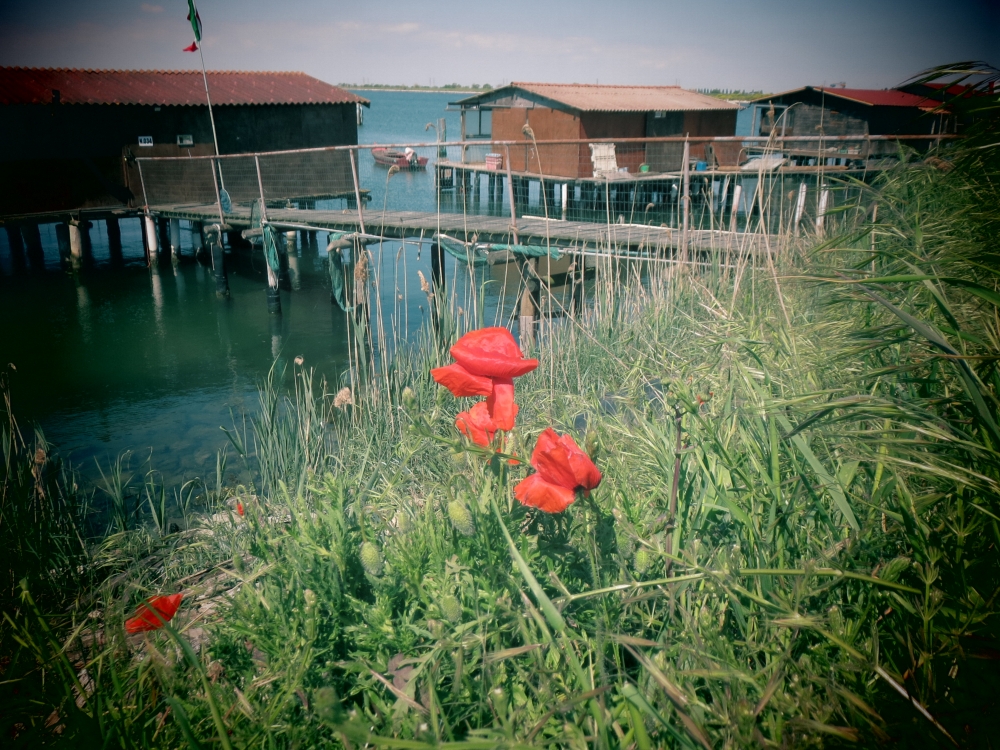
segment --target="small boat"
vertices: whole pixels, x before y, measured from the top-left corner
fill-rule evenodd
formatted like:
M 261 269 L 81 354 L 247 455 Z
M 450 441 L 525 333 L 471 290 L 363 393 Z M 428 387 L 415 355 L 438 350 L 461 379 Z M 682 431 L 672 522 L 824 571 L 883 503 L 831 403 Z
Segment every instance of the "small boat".
M 390 167 L 395 166 L 402 170 L 410 170 L 425 169 L 429 158 L 420 156 L 412 148 L 407 148 L 403 151 L 381 147 L 372 148 L 372 155 L 376 163 L 381 166 Z

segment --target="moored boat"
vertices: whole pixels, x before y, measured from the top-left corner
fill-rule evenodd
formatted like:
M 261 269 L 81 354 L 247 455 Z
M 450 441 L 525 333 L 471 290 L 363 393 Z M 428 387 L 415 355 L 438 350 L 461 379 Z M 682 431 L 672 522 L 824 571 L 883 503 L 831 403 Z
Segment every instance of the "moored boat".
M 372 155 L 377 165 L 388 167 L 395 166 L 402 170 L 408 170 L 425 169 L 429 158 L 420 156 L 412 149 L 399 150 L 380 147 L 372 148 Z

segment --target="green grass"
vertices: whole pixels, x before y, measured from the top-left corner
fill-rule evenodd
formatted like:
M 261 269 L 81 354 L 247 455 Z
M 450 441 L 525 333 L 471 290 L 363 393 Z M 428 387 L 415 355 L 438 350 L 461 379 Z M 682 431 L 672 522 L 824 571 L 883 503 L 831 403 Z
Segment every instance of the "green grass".
M 548 324 L 536 353 L 542 366 L 516 384 L 521 413 L 511 452 L 529 457 L 536 435 L 550 424 L 592 450 L 605 478 L 600 487 L 557 517 L 520 507 L 510 490 L 527 469 L 490 460 L 461 444 L 452 422 L 463 404 L 435 386 L 426 371 L 446 359 L 444 343 L 426 331 L 419 346 L 399 352 L 388 375 L 358 384 L 354 406 L 333 408 L 333 391 L 300 367 L 273 375 L 261 388 L 261 409 L 234 430 L 215 485 L 203 492 L 204 513 L 169 530 L 166 491 L 149 474 L 135 494 L 148 521 L 137 526 L 123 499 L 111 536 L 85 539 L 87 496 L 51 457 L 40 475 L 34 458 L 43 438 L 22 440 L 12 417 L 5 426 L 1 541 L 6 559 L 0 639 L 0 719 L 7 746 L 208 747 L 615 747 L 988 746 L 1000 691 L 998 443 L 1000 327 L 996 243 L 1000 222 L 995 149 L 943 152 L 948 164 L 911 160 L 873 186 L 847 185 L 861 203 L 843 204 L 829 240 L 810 239 L 773 261 L 693 274 L 669 266 L 613 284 L 599 270 L 585 314 Z M 122 623 L 146 595 L 184 591 L 184 606 L 168 629 L 127 638 Z M 243 463 L 249 485 L 224 488 L 225 461 Z M 106 496 L 124 498 L 121 466 L 105 479 Z M 440 336 L 458 335 L 448 318 Z

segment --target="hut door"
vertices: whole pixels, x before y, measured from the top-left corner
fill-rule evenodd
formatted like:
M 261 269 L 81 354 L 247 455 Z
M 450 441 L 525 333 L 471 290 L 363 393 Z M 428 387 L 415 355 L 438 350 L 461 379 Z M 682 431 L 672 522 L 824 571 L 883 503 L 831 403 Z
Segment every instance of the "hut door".
M 679 171 L 681 167 L 683 148 L 683 143 L 649 143 L 646 148 L 646 162 L 652 172 L 660 172 Z M 665 112 L 648 112 L 647 117 L 646 137 L 658 137 L 683 135 L 684 113 L 680 111 L 669 111 Z

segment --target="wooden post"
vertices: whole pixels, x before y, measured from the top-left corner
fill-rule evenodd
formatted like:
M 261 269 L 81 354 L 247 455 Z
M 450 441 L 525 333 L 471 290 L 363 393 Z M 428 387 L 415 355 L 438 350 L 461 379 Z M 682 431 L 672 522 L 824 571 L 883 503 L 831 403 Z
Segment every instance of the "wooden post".
M 821 186 L 821 189 L 819 203 L 815 224 L 817 234 L 822 236 L 824 232 L 824 220 L 829 200 L 830 192 L 826 186 Z
M 216 295 L 218 299 L 228 298 L 230 294 L 224 259 L 224 254 L 222 246 L 222 231 L 220 225 L 216 224 L 206 228 L 205 238 L 210 252 L 216 285 Z
M 71 221 L 68 226 L 68 230 L 71 258 L 73 265 L 77 267 L 82 263 L 84 252 L 83 243 L 83 239 L 80 222 L 75 221 Z
M 736 184 L 733 191 L 732 208 L 730 218 L 730 232 L 736 232 L 738 224 L 738 219 L 739 205 L 741 201 L 742 193 L 742 187 L 740 184 Z
M 59 255 L 63 265 L 69 265 L 71 256 L 70 235 L 69 224 L 62 222 L 56 225 L 55 230 Z
M 463 107 L 460 112 L 460 141 L 462 142 L 461 153 L 461 162 L 466 164 L 466 155 L 467 147 L 465 143 L 466 139 L 466 111 Z
M 144 228 L 144 233 L 148 255 L 148 259 L 150 263 L 154 262 L 157 256 L 159 246 L 157 239 L 156 225 L 152 216 L 146 213 L 143 220 Z M 221 235 L 218 240 L 221 242 Z M 71 241 L 73 236 L 71 231 Z
M 682 192 L 681 196 L 682 208 L 682 222 L 680 258 L 685 263 L 688 259 L 688 241 L 690 214 L 690 145 L 688 140 L 686 139 L 683 146 L 682 163 Z
M 5 228 L 12 258 L 12 271 L 16 273 L 24 269 L 25 265 L 24 248 L 23 238 L 19 227 L 11 224 L 6 224 Z
M 156 221 L 157 227 L 158 247 L 166 251 L 169 247 L 170 243 L 169 230 L 169 220 L 163 217 L 158 217 Z
M 42 245 L 39 228 L 37 223 L 21 224 L 21 232 L 27 254 L 27 260 L 29 265 L 33 270 L 38 271 L 44 270 L 44 251 Z
M 524 283 L 524 289 L 521 296 L 519 310 L 519 333 L 520 345 L 524 350 L 531 346 L 534 340 L 534 333 L 535 325 L 538 315 L 538 292 L 539 286 L 537 276 L 537 258 L 522 259 L 518 264 Z
M 172 262 L 179 263 L 181 251 L 180 228 L 180 220 L 172 217 L 169 221 L 169 235 L 171 255 Z
M 800 228 L 800 222 L 804 211 L 807 194 L 807 186 L 805 181 L 802 181 L 799 187 L 794 218 L 793 230 L 795 235 L 798 236 Z
M 105 221 L 108 238 L 110 256 L 113 262 L 118 263 L 122 261 L 122 246 L 121 231 L 118 218 L 114 217 L 108 217 Z
M 205 245 L 203 229 L 203 224 L 199 221 L 192 221 L 190 227 L 190 232 L 191 244 L 193 253 L 196 258 L 201 256 L 205 249 Z

